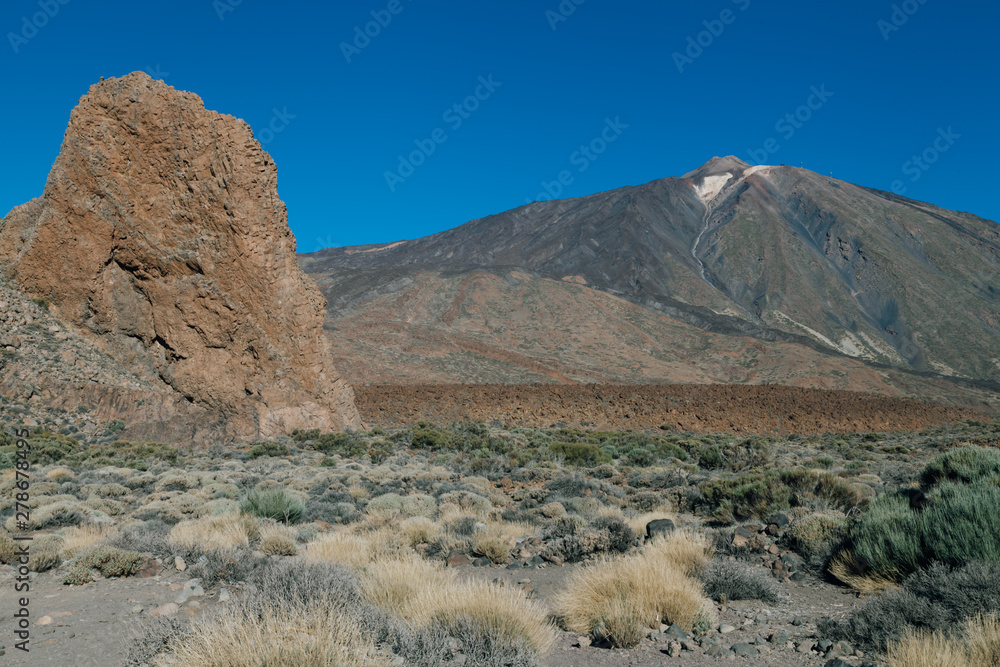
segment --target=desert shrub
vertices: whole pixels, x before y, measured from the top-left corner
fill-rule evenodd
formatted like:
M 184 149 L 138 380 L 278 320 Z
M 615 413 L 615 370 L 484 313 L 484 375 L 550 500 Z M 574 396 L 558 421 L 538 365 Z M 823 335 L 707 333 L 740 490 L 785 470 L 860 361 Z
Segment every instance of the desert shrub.
M 65 584 L 78 585 L 92 580 L 91 570 L 99 569 L 104 577 L 121 577 L 134 575 L 143 560 L 141 554 L 131 551 L 127 551 L 107 546 L 99 546 L 83 552 L 73 560 L 63 580 Z
M 320 498 L 314 499 L 310 498 L 305 505 L 304 520 L 308 522 L 313 521 L 322 521 L 332 524 L 345 524 L 360 521 L 361 514 L 353 502 L 333 502 Z
M 125 643 L 125 654 L 123 660 L 124 667 L 139 667 L 152 664 L 157 656 L 167 650 L 169 644 L 183 633 L 184 626 L 177 618 L 159 617 L 149 620 L 138 626 L 133 626 L 130 630 L 130 634 Z
M 930 504 L 921 514 L 923 544 L 926 559 L 939 561 L 952 565 L 958 565 L 974 560 L 1000 562 L 1000 506 L 1000 485 L 981 482 L 967 485 L 952 483 L 943 483 L 932 492 Z
M 466 617 L 459 617 L 444 628 L 445 632 L 458 641 L 468 664 L 486 667 L 539 667 L 536 651 L 522 638 L 509 636 L 500 629 L 483 622 Z M 432 665 L 442 664 L 443 660 L 426 663 Z
M 11 564 L 15 562 L 18 557 L 20 549 L 18 542 L 13 539 L 10 535 L 4 532 L 0 532 L 0 564 Z
M 446 430 L 438 428 L 431 424 L 424 422 L 420 422 L 412 429 L 412 447 L 434 451 L 454 448 L 454 436 Z
M 819 504 L 847 512 L 859 507 L 866 507 L 868 502 L 865 496 L 835 475 L 823 471 L 803 469 L 788 469 L 746 473 L 733 478 L 704 481 L 699 485 L 704 501 L 718 513 L 727 514 L 738 519 L 763 518 L 774 512 L 792 507 Z
M 778 590 L 774 579 L 762 568 L 739 561 L 724 559 L 713 560 L 704 570 L 701 576 L 706 595 L 714 600 L 722 602 L 737 600 L 759 600 L 771 604 L 778 601 Z
M 56 528 L 67 526 L 76 526 L 88 520 L 88 511 L 81 506 L 71 502 L 61 501 L 40 507 L 31 514 L 31 523 L 35 529 Z
M 29 558 L 28 567 L 30 571 L 38 573 L 45 572 L 59 566 L 62 561 L 58 547 L 53 545 L 41 547 L 37 546 L 31 550 Z
M 65 456 L 62 460 L 64 464 L 77 468 L 94 469 L 109 467 L 127 468 L 144 471 L 149 469 L 150 463 L 161 462 L 177 465 L 181 453 L 178 448 L 167 444 L 150 442 L 138 443 L 117 441 L 109 444 L 97 445 Z
M 62 542 L 60 551 L 65 557 L 70 558 L 103 542 L 117 538 L 119 534 L 117 530 L 107 525 L 85 524 L 80 526 L 68 529 L 61 534 Z
M 305 431 L 296 430 L 292 432 L 292 436 L 295 441 L 302 444 L 312 443 L 313 449 L 327 455 L 335 453 L 347 458 L 358 458 L 364 455 L 368 448 L 365 440 L 360 434 L 342 433 L 321 433 L 317 430 Z
M 84 447 L 78 441 L 71 437 L 38 428 L 37 427 L 27 439 L 31 449 L 28 456 L 30 464 L 42 466 L 51 465 L 60 461 L 72 454 L 82 451 Z
M 249 449 L 246 454 L 249 459 L 253 460 L 264 456 L 275 457 L 289 456 L 290 452 L 289 448 L 283 444 L 271 441 L 264 441 L 256 444 Z
M 887 643 L 898 639 L 908 631 L 948 631 L 954 629 L 964 619 L 979 613 L 991 614 L 1000 612 L 1000 565 L 993 563 L 971 563 L 963 567 L 955 569 L 938 563 L 905 579 L 901 588 L 891 588 L 868 599 L 866 603 L 843 620 L 822 622 L 820 626 L 820 633 L 835 639 L 846 639 L 867 651 L 884 650 Z
M 596 445 L 585 443 L 553 442 L 548 446 L 553 455 L 562 457 L 566 465 L 585 467 L 592 467 L 611 462 L 613 457 Z
M 201 578 L 203 586 L 207 588 L 219 583 L 232 583 L 243 582 L 266 563 L 266 559 L 261 559 L 254 555 L 252 551 L 246 548 L 232 548 L 234 549 L 212 550 L 200 553 L 196 561 L 189 569 L 192 577 Z
M 271 535 L 262 539 L 259 546 L 260 551 L 267 555 L 295 556 L 297 553 L 296 541 L 288 536 L 282 535 Z
M 586 524 L 581 518 L 569 516 L 559 518 L 546 526 L 542 534 L 542 539 L 546 541 L 550 541 L 577 534 Z
M 932 486 L 944 481 L 971 483 L 983 481 L 997 483 L 1000 479 L 1000 449 L 974 446 L 968 446 L 954 449 L 938 456 L 929 463 L 922 472 L 921 479 L 925 486 Z
M 632 528 L 623 518 L 615 516 L 604 516 L 594 519 L 590 524 L 590 529 L 607 534 L 608 550 L 614 552 L 625 553 L 634 545 L 635 535 Z
M 247 495 L 241 503 L 241 510 L 253 516 L 278 520 L 288 523 L 296 523 L 301 520 L 305 510 L 304 504 L 298 499 L 292 496 L 283 488 L 277 487 L 261 491 L 253 491 Z
M 850 523 L 845 515 L 831 513 L 816 514 L 795 522 L 786 532 L 785 538 L 789 547 L 804 557 L 812 567 L 821 568 L 826 565 L 834 551 L 839 547 L 846 538 Z
M 877 499 L 868 511 L 857 520 L 848 535 L 849 550 L 859 576 L 872 576 L 897 581 L 936 560 L 954 566 L 975 560 L 1000 562 L 1000 524 L 994 518 L 1000 514 L 1000 487 L 986 483 L 962 484 L 945 481 L 928 494 L 929 505 L 922 510 L 915 510 L 906 496 L 901 494 L 886 494 Z
M 116 536 L 109 537 L 107 543 L 110 547 L 152 554 L 155 557 L 165 558 L 172 555 L 172 549 L 167 541 L 167 536 L 171 530 L 171 526 L 161 521 L 150 521 L 146 523 L 122 527 Z
M 443 494 L 438 498 L 441 505 L 450 503 L 458 506 L 463 512 L 467 512 L 483 516 L 487 515 L 494 508 L 490 500 L 478 494 L 468 491 L 453 491 Z

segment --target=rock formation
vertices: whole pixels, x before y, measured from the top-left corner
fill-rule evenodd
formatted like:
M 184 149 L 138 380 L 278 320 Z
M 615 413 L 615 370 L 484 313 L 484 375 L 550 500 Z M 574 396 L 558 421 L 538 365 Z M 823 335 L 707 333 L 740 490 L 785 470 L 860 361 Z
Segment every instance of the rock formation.
M 276 166 L 243 120 L 206 110 L 198 95 L 178 91 L 139 72 L 95 83 L 73 111 L 61 150 L 41 197 L 10 212 L 0 229 L 0 262 L 24 292 L 50 301 L 52 312 L 138 376 L 172 388 L 188 402 L 220 415 L 230 438 L 266 437 L 295 428 L 329 429 L 361 426 L 351 390 L 334 367 L 328 338 L 324 334 L 325 298 L 296 264 L 295 240 L 288 226 L 286 208 L 278 196 Z

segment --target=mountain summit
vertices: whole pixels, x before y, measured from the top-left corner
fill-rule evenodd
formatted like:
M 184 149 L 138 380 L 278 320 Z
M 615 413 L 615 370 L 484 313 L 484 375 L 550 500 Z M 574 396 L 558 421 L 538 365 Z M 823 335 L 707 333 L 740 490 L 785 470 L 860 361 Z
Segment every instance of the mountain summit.
M 296 264 L 295 240 L 288 227 L 286 209 L 278 196 L 276 167 L 244 121 L 205 109 L 199 96 L 176 90 L 139 72 L 94 84 L 73 110 L 61 149 L 41 197 L 12 211 L 0 229 L 0 258 L 9 276 L 28 294 L 48 301 L 54 313 L 139 377 L 179 394 L 187 402 L 218 414 L 227 432 L 234 437 L 264 437 L 296 428 L 331 428 L 360 425 L 351 390 L 334 367 L 329 340 L 323 336 L 324 298 Z
M 779 382 L 888 391 L 886 375 L 894 369 L 971 384 L 1000 380 L 1000 228 L 993 222 L 786 166 L 752 166 L 734 157 L 716 158 L 686 175 L 570 200 L 538 202 L 424 238 L 379 246 L 331 249 L 301 256 L 301 264 L 320 283 L 330 302 L 327 328 L 339 331 L 338 360 L 357 379 L 440 377 L 445 367 L 469 381 L 522 379 Z M 363 331 L 374 331 L 395 352 L 376 351 L 370 343 L 350 343 Z

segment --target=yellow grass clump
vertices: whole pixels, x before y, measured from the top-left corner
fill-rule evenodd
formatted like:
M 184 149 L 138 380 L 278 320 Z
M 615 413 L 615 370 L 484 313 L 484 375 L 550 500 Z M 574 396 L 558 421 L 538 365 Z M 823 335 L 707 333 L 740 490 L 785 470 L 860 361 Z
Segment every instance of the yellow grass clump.
M 388 658 L 379 655 L 371 640 L 364 635 L 356 623 L 335 609 L 299 607 L 295 609 L 269 610 L 260 618 L 227 611 L 206 622 L 192 624 L 192 632 L 171 644 L 167 653 L 157 658 L 154 663 L 158 667 L 258 667 L 262 665 L 293 665 L 297 667 L 382 667 L 389 664 Z
M 304 560 L 310 563 L 322 562 L 357 567 L 367 565 L 375 560 L 376 554 L 372 540 L 364 536 L 344 531 L 337 531 L 324 534 L 306 546 L 302 553 Z
M 465 619 L 513 640 L 521 640 L 540 654 L 548 651 L 555 638 L 554 629 L 548 621 L 546 612 L 539 604 L 527 599 L 522 589 L 474 580 L 461 581 L 443 566 L 414 557 L 376 563 L 361 570 L 363 592 L 369 602 L 401 617 L 416 626 L 423 626 L 435 622 L 449 624 Z
M 71 479 L 76 475 L 69 469 L 64 467 L 57 467 L 48 471 L 45 475 L 46 478 L 55 481 Z
M 987 667 L 1000 665 L 1000 622 L 996 615 L 978 615 L 966 620 L 961 633 L 950 635 L 940 632 L 908 632 L 902 638 L 888 645 L 886 657 L 888 667 Z
M 897 586 L 895 581 L 873 574 L 862 574 L 862 568 L 857 562 L 851 550 L 843 550 L 832 560 L 828 568 L 829 573 L 848 586 L 867 595 L 879 593 Z
M 689 531 L 678 531 L 649 545 L 642 554 L 597 562 L 594 566 L 582 568 L 570 577 L 565 590 L 557 597 L 556 606 L 568 630 L 608 640 L 622 648 L 635 647 L 650 628 L 656 628 L 660 623 L 677 624 L 688 633 L 696 629 L 707 630 L 714 622 L 714 607 L 704 596 L 701 584 L 693 576 L 707 563 L 711 550 L 703 537 Z
M 168 543 L 173 546 L 190 550 L 198 549 L 223 550 L 249 545 L 250 540 L 259 536 L 258 524 L 256 519 L 247 515 L 234 513 L 229 513 L 192 520 L 181 521 L 172 528 L 167 538 Z
M 399 528 L 407 544 L 412 548 L 414 548 L 421 544 L 429 543 L 440 531 L 440 527 L 432 520 L 421 516 L 417 516 L 406 519 L 400 524 Z
M 64 558 L 68 559 L 95 546 L 100 543 L 112 539 L 118 535 L 117 529 L 108 525 L 90 524 L 84 524 L 80 526 L 69 528 L 61 533 L 62 541 L 60 552 Z
M 645 555 L 653 559 L 665 561 L 675 566 L 688 575 L 697 575 L 708 563 L 712 555 L 713 550 L 705 536 L 690 530 L 677 530 L 665 537 L 659 537 L 650 542 L 645 548 Z

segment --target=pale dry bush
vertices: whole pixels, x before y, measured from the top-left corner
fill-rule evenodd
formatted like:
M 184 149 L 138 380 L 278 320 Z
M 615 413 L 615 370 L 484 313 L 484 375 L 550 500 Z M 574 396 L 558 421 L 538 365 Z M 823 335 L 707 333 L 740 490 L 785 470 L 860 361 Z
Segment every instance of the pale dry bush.
M 46 478 L 55 481 L 74 479 L 75 475 L 70 469 L 63 467 L 58 467 L 50 470 L 45 474 Z
M 257 538 L 259 534 L 258 522 L 255 518 L 242 514 L 231 513 L 180 522 L 173 527 L 167 537 L 168 544 L 191 551 L 218 551 L 249 546 L 250 540 Z
M 363 499 L 368 497 L 370 492 L 363 484 L 355 483 L 348 488 L 348 493 L 352 499 L 357 500 Z
M 886 657 L 888 667 L 973 667 L 964 651 L 952 640 L 940 632 L 931 632 L 917 633 L 910 631 L 898 640 L 889 644 Z
M 828 568 L 829 573 L 846 585 L 866 595 L 873 595 L 897 587 L 897 583 L 889 579 L 873 573 L 862 574 L 864 568 L 859 564 L 850 550 L 843 550 L 832 560 Z
M 441 527 L 430 519 L 420 516 L 405 519 L 400 525 L 400 530 L 408 545 L 413 548 L 421 544 L 428 543 L 440 533 Z
M 506 562 L 510 555 L 514 545 L 514 539 L 505 532 L 502 525 L 491 524 L 474 532 L 470 539 L 470 543 L 474 553 L 487 557 L 494 563 L 500 564 Z
M 492 630 L 513 641 L 521 640 L 540 654 L 546 652 L 556 637 L 554 629 L 548 621 L 545 610 L 538 604 L 528 599 L 521 589 L 478 581 L 461 581 L 441 564 L 426 561 L 416 556 L 397 560 L 377 562 L 360 569 L 364 599 L 384 610 L 397 615 L 416 627 L 426 626 L 436 622 L 448 626 L 465 619 Z
M 308 545 L 302 555 L 306 563 L 314 563 L 318 562 L 347 565 L 356 567 L 366 565 L 372 561 L 371 548 L 369 541 L 360 536 L 344 531 L 340 531 L 322 535 Z
M 1000 619 L 995 615 L 980 615 L 967 620 L 964 632 L 964 638 L 969 655 L 970 661 L 973 665 L 984 665 L 995 666 L 1000 665 Z
M 259 527 L 260 550 L 266 554 L 293 556 L 297 554 L 297 531 L 282 523 L 267 521 L 262 521 Z
M 232 610 L 226 610 L 206 622 L 192 624 L 191 633 L 171 641 L 168 652 L 154 660 L 155 667 L 256 667 L 264 665 L 285 665 L 293 667 L 381 667 L 389 664 L 388 658 L 379 655 L 371 640 L 364 635 L 356 623 L 335 609 L 321 606 L 267 609 L 258 617 Z
M 705 536 L 690 530 L 677 530 L 664 537 L 659 537 L 650 542 L 645 548 L 644 555 L 650 559 L 661 560 L 669 563 L 688 575 L 695 576 L 703 570 L 711 558 L 713 551 L 711 544 Z
M 104 541 L 113 539 L 119 536 L 119 531 L 110 525 L 85 524 L 80 526 L 70 528 L 61 533 L 62 542 L 60 552 L 65 559 L 69 559 L 80 553 L 89 549 Z
M 655 628 L 661 623 L 676 624 L 690 633 L 696 622 L 712 621 L 712 604 L 704 597 L 700 582 L 687 575 L 681 567 L 665 559 L 643 554 L 621 558 L 601 560 L 592 566 L 583 568 L 570 577 L 565 590 L 557 597 L 556 605 L 568 630 L 611 640 L 618 646 L 635 647 L 635 637 L 643 637 L 644 632 L 627 630 L 632 622 L 643 628 Z
M 887 648 L 887 667 L 994 667 L 1000 664 L 1000 620 L 994 615 L 980 614 L 966 620 L 961 629 L 961 633 L 950 635 L 940 631 L 931 632 L 910 630 L 898 640 L 890 643 Z

